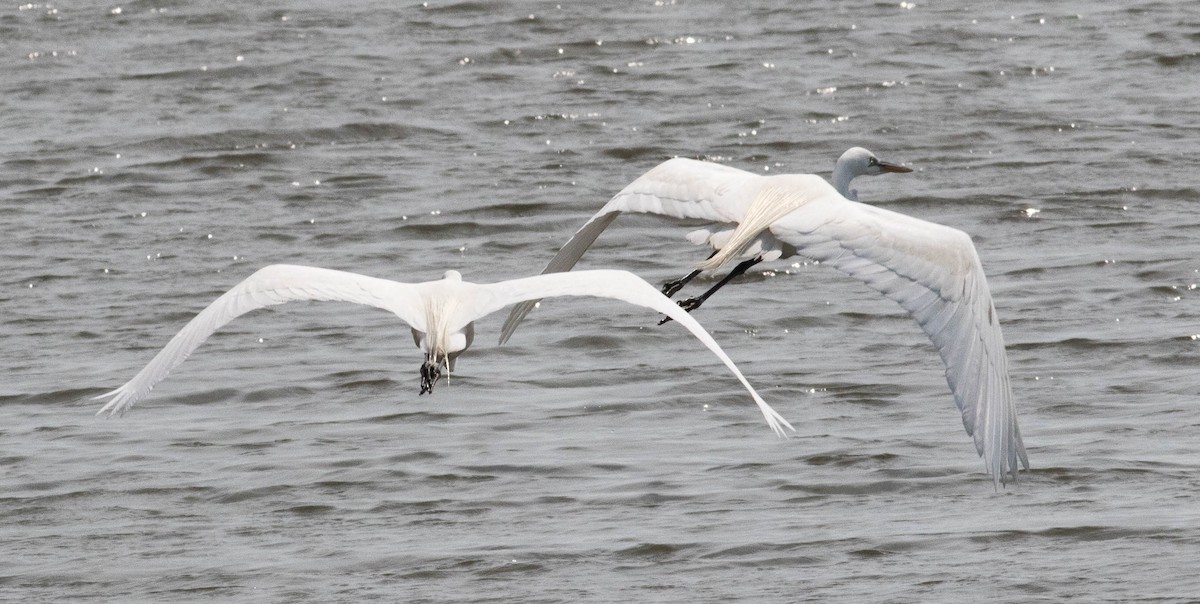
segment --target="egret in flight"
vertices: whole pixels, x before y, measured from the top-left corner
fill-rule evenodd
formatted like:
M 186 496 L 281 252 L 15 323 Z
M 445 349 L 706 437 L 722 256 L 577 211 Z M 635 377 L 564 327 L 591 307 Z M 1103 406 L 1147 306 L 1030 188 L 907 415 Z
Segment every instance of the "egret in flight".
M 881 160 L 870 151 L 860 147 L 853 147 L 844 152 L 835 163 L 832 179 L 832 184 L 841 195 L 853 201 L 858 201 L 857 190 L 850 189 L 851 181 L 860 176 L 874 176 L 890 173 L 911 173 L 912 168 Z M 720 281 L 700 295 L 680 301 L 679 305 L 690 312 L 698 308 L 716 292 L 757 264 L 766 261 L 788 258 L 797 253 L 792 246 L 784 244 L 753 247 L 744 254 L 740 262 Z M 697 245 L 707 245 L 713 249 L 714 256 L 732 234 L 735 224 L 714 224 L 686 234 L 688 240 Z M 703 271 L 696 269 L 680 279 L 665 283 L 662 292 L 670 298 Z M 664 317 L 658 324 L 669 322 L 671 317 Z
M 543 273 L 569 271 L 599 235 L 622 212 L 638 212 L 710 221 L 720 225 L 696 231 L 718 251 L 695 267 L 698 271 L 715 270 L 735 260 L 773 259 L 796 253 L 834 268 L 861 281 L 902 306 L 918 323 L 937 349 L 945 365 L 947 380 L 969 436 L 997 484 L 1017 476 L 1018 464 L 1029 467 L 1012 396 L 1003 337 L 981 263 L 969 236 L 960 230 L 850 200 L 819 176 L 809 174 L 761 175 L 718 164 L 681 158 L 665 161 L 628 185 L 582 226 L 549 263 Z M 531 301 L 515 306 L 503 327 L 500 342 L 504 344 L 535 303 Z M 848 178 L 834 180 L 848 185 Z
M 458 356 L 472 344 L 475 321 L 513 303 L 542 297 L 589 296 L 617 299 L 670 315 L 710 349 L 731 370 L 753 398 L 773 430 L 782 437 L 792 426 L 759 396 L 732 361 L 701 325 L 655 288 L 630 272 L 614 270 L 598 270 L 542 275 L 490 284 L 477 284 L 463 281 L 458 271 L 447 271 L 441 280 L 413 284 L 381 279 L 343 271 L 296 265 L 270 265 L 259 270 L 214 301 L 183 327 L 137 375 L 120 387 L 95 399 L 112 398 L 98 413 L 123 414 L 205 341 L 211 334 L 235 318 L 253 310 L 294 301 L 342 301 L 366 305 L 390 311 L 411 327 L 415 343 L 426 355 L 420 370 L 422 394 L 431 391 L 444 370 L 448 379 Z

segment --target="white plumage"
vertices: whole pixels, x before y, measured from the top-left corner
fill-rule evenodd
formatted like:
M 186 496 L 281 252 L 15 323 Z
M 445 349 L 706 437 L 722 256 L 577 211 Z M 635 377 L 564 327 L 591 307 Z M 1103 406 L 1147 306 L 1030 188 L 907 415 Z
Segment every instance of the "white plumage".
M 463 282 L 458 271 L 447 271 L 441 280 L 413 284 L 391 281 L 338 270 L 292 265 L 270 265 L 259 270 L 214 301 L 181 329 L 139 373 L 119 388 L 95 398 L 112 398 L 98 413 L 122 414 L 151 391 L 171 370 L 183 362 L 212 333 L 235 318 L 250 311 L 287 302 L 313 300 L 353 302 L 390 311 L 414 330 L 414 339 L 427 356 L 422 368 L 422 391 L 431 391 L 443 368 L 451 372 L 455 358 L 471 345 L 473 322 L 508 305 L 537 298 L 564 296 L 590 296 L 616 299 L 668 314 L 691 332 L 729 368 L 750 393 L 772 429 L 781 436 L 792 426 L 760 397 L 731 360 L 700 324 L 644 280 L 626 271 L 602 270 L 542 275 L 490 284 Z
M 998 483 L 1017 476 L 1018 464 L 1028 468 L 1027 456 L 1018 427 L 1003 338 L 981 263 L 969 236 L 959 230 L 849 200 L 823 179 L 814 175 L 760 175 L 718 164 L 678 158 L 662 163 L 628 185 L 581 227 L 550 262 L 544 272 L 569 271 L 606 227 L 622 212 L 638 212 L 707 220 L 727 226 L 710 228 L 722 238 L 709 237 L 705 242 L 717 245 L 717 253 L 696 268 L 709 270 L 771 250 L 793 251 L 853 276 L 899 304 L 911 314 L 937 348 L 946 367 L 946 376 L 965 427 L 988 471 Z M 501 343 L 507 340 L 533 305 L 533 301 L 516 306 L 502 328 Z

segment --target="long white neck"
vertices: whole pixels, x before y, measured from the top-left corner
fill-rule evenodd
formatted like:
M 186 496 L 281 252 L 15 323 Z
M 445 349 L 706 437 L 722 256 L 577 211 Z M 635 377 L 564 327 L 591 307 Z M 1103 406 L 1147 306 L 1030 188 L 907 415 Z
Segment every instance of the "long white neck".
M 857 201 L 857 195 L 856 191 L 850 189 L 850 183 L 858 175 L 851 170 L 849 163 L 839 160 L 835 165 L 832 179 L 832 183 L 836 190 L 844 197 Z

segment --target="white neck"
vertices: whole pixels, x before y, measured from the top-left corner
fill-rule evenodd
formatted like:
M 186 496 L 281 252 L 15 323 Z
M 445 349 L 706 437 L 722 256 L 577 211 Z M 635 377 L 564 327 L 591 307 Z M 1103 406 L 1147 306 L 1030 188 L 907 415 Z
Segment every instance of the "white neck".
M 835 165 L 832 179 L 832 183 L 836 190 L 843 196 L 852 200 L 857 200 L 856 192 L 849 188 L 851 182 L 857 175 L 850 170 L 848 162 L 838 161 Z

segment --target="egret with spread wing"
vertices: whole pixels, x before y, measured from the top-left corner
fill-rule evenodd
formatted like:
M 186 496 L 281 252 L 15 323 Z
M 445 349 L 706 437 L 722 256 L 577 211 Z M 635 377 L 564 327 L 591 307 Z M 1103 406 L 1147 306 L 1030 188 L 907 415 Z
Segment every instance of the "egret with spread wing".
M 290 265 L 271 265 L 259 270 L 214 301 L 187 324 L 139 373 L 121 387 L 95 398 L 112 398 L 98 413 L 122 414 L 143 397 L 219 328 L 249 311 L 288 302 L 316 300 L 353 302 L 390 311 L 410 326 L 416 343 L 426 354 L 421 369 L 421 394 L 431 391 L 444 370 L 448 376 L 458 356 L 472 344 L 474 321 L 514 303 L 537 298 L 564 296 L 590 296 L 616 299 L 669 314 L 709 348 L 731 370 L 750 393 L 773 430 L 780 436 L 793 427 L 758 395 L 732 361 L 699 323 L 649 284 L 632 273 L 612 269 L 542 275 L 490 284 L 465 283 L 457 271 L 447 271 L 442 280 L 410 284 L 329 269 Z
M 656 213 L 682 217 L 695 217 L 690 214 L 678 214 L 674 211 L 696 212 L 687 202 L 731 204 L 730 208 L 716 208 L 712 214 L 717 222 L 687 234 L 686 238 L 694 244 L 710 246 L 714 256 L 733 233 L 737 220 L 729 219 L 725 210 L 744 203 L 708 186 L 727 176 L 732 180 L 756 175 L 734 168 L 711 163 L 677 158 L 663 163 L 633 182 L 612 198 L 560 251 L 542 273 L 569 271 L 573 267 L 603 230 L 623 211 Z M 852 181 L 859 176 L 873 176 L 889 173 L 909 173 L 911 168 L 878 159 L 872 152 L 860 147 L 853 147 L 841 155 L 835 163 L 832 180 L 836 189 L 846 198 L 857 201 L 857 191 L 849 188 Z M 795 248 L 768 236 L 758 241 L 747 249 L 736 266 L 713 286 L 700 295 L 680 301 L 679 305 L 690 312 L 698 308 L 720 289 L 758 263 L 790 257 L 796 254 Z M 502 343 L 510 336 L 520 321 L 533 307 L 535 301 L 518 305 L 511 313 L 502 330 Z M 679 279 L 665 283 L 662 291 L 669 298 L 704 271 L 697 269 Z M 694 196 L 709 193 L 721 199 L 700 200 Z M 687 182 L 694 178 L 696 188 L 691 188 Z M 667 205 L 660 208 L 654 204 L 665 201 Z M 673 199 L 684 203 L 680 205 L 670 204 Z M 661 320 L 660 325 L 671 320 L 669 316 Z M 647 195 L 660 201 L 646 199 Z
M 706 220 L 731 226 L 699 231 L 717 251 L 696 269 L 713 271 L 737 259 L 773 259 L 795 252 L 857 278 L 901 305 L 920 325 L 939 352 L 946 367 L 946 376 L 968 434 L 996 483 L 1017 477 L 1018 463 L 1028 469 L 1027 457 L 1019 429 L 1009 380 L 1007 359 L 1001 330 L 981 263 L 969 236 L 959 230 L 853 201 L 816 175 L 760 175 L 718 164 L 678 158 L 663 162 L 627 186 L 576 232 L 546 267 L 545 273 L 570 270 L 590 245 L 621 212 L 638 212 Z M 534 304 L 528 302 L 515 307 L 502 328 L 501 343 L 505 342 Z
M 874 176 L 889 173 L 910 173 L 912 169 L 904 166 L 879 159 L 869 150 L 859 147 L 853 147 L 842 154 L 835 163 L 832 179 L 832 183 L 837 191 L 847 199 L 858 201 L 857 191 L 849 188 L 852 181 L 859 176 Z M 745 252 L 741 261 L 713 286 L 700 295 L 680 301 L 680 306 L 691 312 L 699 307 L 720 289 L 760 262 L 785 258 L 795 255 L 796 251 L 791 245 L 777 245 L 773 242 L 763 242 Z M 724 245 L 736 225 L 730 224 L 714 224 L 692 232 L 686 236 L 688 240 L 698 245 L 707 245 L 713 249 L 713 256 Z M 681 279 L 665 282 L 662 292 L 670 298 L 703 271 L 697 268 Z M 664 317 L 659 323 L 660 325 L 670 321 L 671 317 Z

